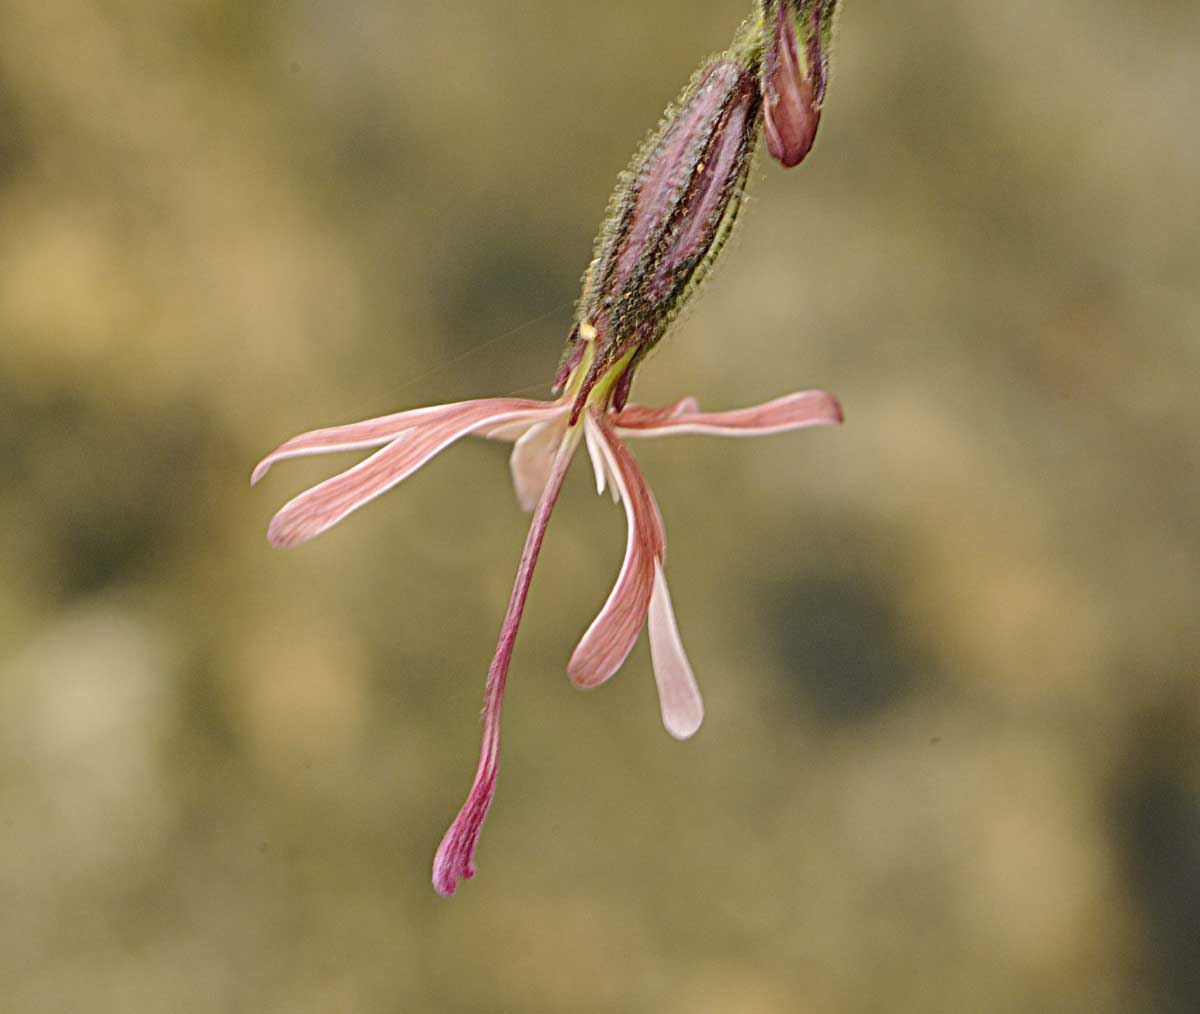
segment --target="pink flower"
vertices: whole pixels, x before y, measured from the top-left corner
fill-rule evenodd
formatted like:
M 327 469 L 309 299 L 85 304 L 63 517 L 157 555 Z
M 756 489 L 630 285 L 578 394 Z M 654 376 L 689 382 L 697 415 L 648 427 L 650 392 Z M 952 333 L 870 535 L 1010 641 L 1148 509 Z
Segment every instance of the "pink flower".
M 591 357 L 572 370 L 567 394 L 552 402 L 512 398 L 484 399 L 413 410 L 353 424 L 309 432 L 289 440 L 261 461 L 251 479 L 257 483 L 278 460 L 310 454 L 383 446 L 360 463 L 294 498 L 274 516 L 267 535 L 274 546 L 292 547 L 317 536 L 416 471 L 439 452 L 467 434 L 514 442 L 510 469 L 519 502 L 534 514 L 487 679 L 480 758 L 470 794 L 436 851 L 433 884 L 442 895 L 452 895 L 459 880 L 474 876 L 473 859 L 480 832 L 494 795 L 499 762 L 501 706 L 512 652 L 538 552 L 568 467 L 582 436 L 590 454 L 599 493 L 607 486 L 624 506 L 628 529 L 624 560 L 612 592 L 571 656 L 567 669 L 571 681 L 583 689 L 598 686 L 616 674 L 647 624 L 663 722 L 670 735 L 683 740 L 696 732 L 703 718 L 703 703 L 675 621 L 665 574 L 665 533 L 657 505 L 624 439 L 689 434 L 755 436 L 842 421 L 837 399 L 822 391 L 800 392 L 738 412 L 702 413 L 692 397 L 660 409 L 629 405 L 617 411 L 611 403 L 615 381 L 609 376 L 593 387 L 577 422 L 571 423 L 573 402 Z
M 556 382 L 563 396 L 552 402 L 512 398 L 479 400 L 421 409 L 300 435 L 267 456 L 253 472 L 256 483 L 277 460 L 301 455 L 373 447 L 381 448 L 357 465 L 298 496 L 283 507 L 269 525 L 270 542 L 292 547 L 321 533 L 413 473 L 441 450 L 467 434 L 513 441 L 511 469 L 518 500 L 533 516 L 487 680 L 480 757 L 471 793 L 437 849 L 432 878 L 439 893 L 452 895 L 460 879 L 470 878 L 479 835 L 494 795 L 499 762 L 501 708 L 512 652 L 537 557 L 569 464 L 581 440 L 586 442 L 601 493 L 607 485 L 625 508 L 628 530 L 624 561 L 611 594 L 570 658 L 566 671 L 578 687 L 595 687 L 613 677 L 647 625 L 663 721 L 670 735 L 683 740 L 695 733 L 703 718 L 702 700 L 676 624 L 665 575 L 665 534 L 657 505 L 623 438 L 700 433 L 736 436 L 759 435 L 842 421 L 835 398 L 821 391 L 799 392 L 747 410 L 702 414 L 693 398 L 657 410 L 626 404 L 636 368 L 663 336 L 705 279 L 728 240 L 742 206 L 762 116 L 760 69 L 763 40 L 755 23 L 748 22 L 725 54 L 701 66 L 622 176 L 598 236 Z M 796 60 L 767 79 L 794 85 Z M 769 92 L 790 116 L 794 94 Z M 822 0 L 813 23 L 835 0 Z M 808 81 L 816 60 L 799 80 Z

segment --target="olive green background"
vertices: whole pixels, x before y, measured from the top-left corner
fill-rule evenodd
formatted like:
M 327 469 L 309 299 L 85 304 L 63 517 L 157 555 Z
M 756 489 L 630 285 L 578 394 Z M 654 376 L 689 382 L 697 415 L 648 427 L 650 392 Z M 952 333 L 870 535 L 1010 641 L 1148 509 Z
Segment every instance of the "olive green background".
M 842 397 L 846 426 L 748 441 L 689 438 L 635 447 L 667 520 L 674 604 L 709 710 L 698 737 L 680 745 L 662 731 L 644 643 L 609 686 L 581 694 L 564 677 L 569 652 L 612 586 L 625 522 L 577 464 L 552 524 L 512 669 L 499 793 L 478 852 L 479 876 L 446 902 L 428 884 L 433 849 L 466 793 L 475 764 L 483 680 L 524 533 L 501 446 L 467 440 L 341 527 L 296 551 L 271 550 L 263 534 L 274 509 L 354 457 L 289 462 L 251 491 L 253 462 L 296 431 L 440 401 L 547 389 L 609 189 L 634 148 L 704 55 L 724 47 L 748 5 L 730 0 L 414 2 L 404 0 L 2 0 L 0 10 L 0 1005 L 5 1012 L 1164 1012 L 1200 1010 L 1200 400 L 1199 8 L 1190 0 L 847 1 L 823 124 L 811 159 L 791 173 L 760 157 L 744 222 L 708 289 L 637 378 L 634 399 L 653 404 L 693 393 L 715 410 L 820 386 Z

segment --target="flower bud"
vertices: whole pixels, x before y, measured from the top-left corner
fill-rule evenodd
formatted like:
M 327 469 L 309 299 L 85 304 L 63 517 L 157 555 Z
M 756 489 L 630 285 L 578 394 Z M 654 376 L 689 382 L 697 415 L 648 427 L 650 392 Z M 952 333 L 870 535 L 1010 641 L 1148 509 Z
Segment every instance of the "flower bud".
M 574 419 L 602 377 L 624 360 L 627 364 L 604 390 L 617 408 L 627 395 L 633 367 L 663 334 L 707 273 L 729 235 L 741 204 L 757 138 L 760 106 L 757 46 L 744 44 L 700 69 L 622 176 L 598 239 L 577 312 L 577 323 L 565 350 L 558 380 L 561 385 L 584 358 L 585 347 L 593 342 L 586 372 L 576 393 Z
M 763 27 L 765 39 L 762 67 L 765 133 L 770 154 L 785 167 L 794 167 L 804 159 L 814 143 L 828 76 L 828 53 L 831 40 L 833 16 L 837 0 L 763 0 Z

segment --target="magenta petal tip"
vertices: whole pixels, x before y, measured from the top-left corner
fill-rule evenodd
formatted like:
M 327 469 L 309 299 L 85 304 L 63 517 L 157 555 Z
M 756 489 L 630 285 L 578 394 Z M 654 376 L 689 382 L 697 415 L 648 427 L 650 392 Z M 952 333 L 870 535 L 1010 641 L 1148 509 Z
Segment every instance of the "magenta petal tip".
M 448 858 L 443 858 L 440 849 L 434 865 L 432 880 L 434 888 L 441 897 L 451 897 L 455 894 L 460 880 L 472 879 L 476 873 L 471 865 L 464 866 L 458 865 Z
M 498 748 L 498 741 L 488 736 L 484 747 L 488 761 L 482 766 L 466 802 L 446 832 L 436 852 L 433 865 L 432 882 L 436 891 L 445 898 L 454 894 L 460 881 L 473 878 L 476 872 L 473 861 L 480 834 L 494 795 L 497 768 L 493 751 Z

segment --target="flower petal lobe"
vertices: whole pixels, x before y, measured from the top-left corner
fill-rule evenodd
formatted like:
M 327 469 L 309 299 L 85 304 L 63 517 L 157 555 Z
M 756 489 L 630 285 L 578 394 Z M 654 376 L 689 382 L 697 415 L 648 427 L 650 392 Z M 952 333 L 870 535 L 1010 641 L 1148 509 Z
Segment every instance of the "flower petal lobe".
M 653 586 L 654 562 L 665 553 L 665 538 L 660 514 L 636 462 L 603 417 L 588 415 L 584 427 L 591 427 L 608 473 L 624 504 L 627 521 L 627 540 L 624 560 L 615 585 L 600 612 L 584 634 L 568 664 L 568 675 L 575 685 L 584 688 L 597 686 L 611 678 L 625 661 L 644 625 Z
M 704 717 L 703 702 L 694 675 L 682 644 L 661 563 L 654 560 L 654 583 L 649 605 L 648 624 L 651 652 L 663 723 L 670 735 L 681 740 L 689 738 L 699 729 Z
M 739 410 L 716 413 L 685 411 L 669 415 L 662 414 L 661 410 L 627 409 L 615 417 L 614 424 L 619 434 L 624 437 L 667 436 L 685 434 L 706 434 L 728 436 L 756 436 L 783 432 L 815 425 L 841 424 L 844 415 L 835 396 L 824 391 L 806 391 L 795 393 L 755 406 Z
M 514 399 L 488 399 L 457 404 L 423 419 L 401 436 L 357 465 L 295 497 L 274 516 L 268 530 L 268 540 L 279 547 L 295 546 L 320 534 L 413 473 L 443 449 L 469 433 L 486 426 L 492 426 L 529 413 L 528 404 L 542 405 Z
M 556 420 L 546 420 L 535 424 L 516 440 L 510 459 L 510 468 L 515 492 L 521 507 L 527 513 L 534 509 L 550 475 L 558 444 L 562 437 L 563 427 L 555 424 Z
M 555 408 L 554 404 L 530 399 L 505 398 L 501 399 L 482 399 L 414 409 L 349 424 L 310 431 L 291 438 L 260 461 L 252 473 L 251 484 L 257 484 L 277 461 L 302 456 L 365 448 L 389 443 L 410 429 L 432 425 L 484 404 L 492 405 L 497 415 L 502 416 L 501 425 L 516 421 L 526 414 L 536 418 Z

